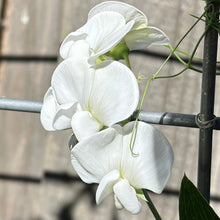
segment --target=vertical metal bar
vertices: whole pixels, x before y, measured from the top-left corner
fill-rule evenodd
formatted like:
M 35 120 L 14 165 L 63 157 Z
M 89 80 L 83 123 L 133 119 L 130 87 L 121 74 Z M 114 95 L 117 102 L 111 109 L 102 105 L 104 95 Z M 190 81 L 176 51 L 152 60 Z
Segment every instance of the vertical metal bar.
M 212 123 L 207 123 L 212 121 L 214 117 L 214 97 L 215 89 L 216 67 L 217 46 L 218 38 L 218 32 L 212 27 L 210 27 L 207 32 L 205 36 L 204 44 L 203 65 L 202 90 L 201 94 L 201 98 L 200 117 L 199 116 L 201 126 L 200 131 L 199 142 L 199 148 L 198 171 L 198 188 L 202 194 L 209 203 L 210 200 L 210 189 L 211 167 L 212 140 L 213 128 Z M 211 0 L 207 0 L 207 6 L 206 29 L 211 15 L 215 17 L 214 20 L 218 21 L 218 5 Z M 205 128 L 201 125 L 206 124 Z

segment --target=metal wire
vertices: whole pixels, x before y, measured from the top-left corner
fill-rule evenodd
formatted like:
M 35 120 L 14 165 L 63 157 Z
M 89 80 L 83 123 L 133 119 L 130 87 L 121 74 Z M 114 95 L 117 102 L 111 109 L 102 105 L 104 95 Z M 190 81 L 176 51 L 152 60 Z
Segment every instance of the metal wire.
M 197 115 L 189 114 L 172 113 L 166 112 L 141 111 L 139 115 L 139 121 L 141 121 L 152 124 L 156 124 L 173 126 L 177 126 L 194 128 L 198 128 L 198 124 L 196 122 Z M 42 106 L 43 103 L 38 101 L 34 101 L 24 100 L 14 99 L 0 98 L 0 110 L 5 110 L 16 111 L 34 113 L 40 113 Z M 219 130 L 220 130 L 220 117 L 216 117 L 215 120 L 215 124 L 214 129 Z M 132 116 L 133 121 L 136 118 L 137 112 L 135 112 Z
M 42 106 L 42 102 L 34 101 L 24 100 L 14 99 L 0 98 L 0 109 L 3 110 L 19 111 L 24 112 L 40 113 Z

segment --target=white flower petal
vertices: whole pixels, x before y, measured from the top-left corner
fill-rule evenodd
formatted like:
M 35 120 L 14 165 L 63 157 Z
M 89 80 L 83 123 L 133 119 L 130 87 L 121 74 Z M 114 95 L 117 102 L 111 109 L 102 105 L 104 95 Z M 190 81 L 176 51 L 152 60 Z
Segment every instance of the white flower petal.
M 138 124 L 134 140 L 134 145 L 133 152 L 139 155 L 136 156 L 132 154 L 129 147 L 133 125 L 133 123 L 129 123 L 125 125 L 124 130 L 126 130 L 127 135 L 124 135 L 123 140 L 123 150 L 124 150 L 122 159 L 121 166 L 123 177 L 127 179 L 131 185 L 137 189 L 145 188 L 150 190 L 156 193 L 161 193 L 170 175 L 171 170 L 173 161 L 173 152 L 171 147 L 168 141 L 164 135 L 155 128 L 148 124 L 142 122 L 138 122 Z
M 169 44 L 169 40 L 167 36 L 159 29 L 154 27 L 146 27 L 148 28 L 144 28 L 132 31 L 128 33 L 125 37 L 126 44 L 130 50 L 134 50 L 143 49 L 148 47 L 152 45 L 167 45 Z
M 41 111 L 40 118 L 43 128 L 49 131 L 53 131 L 56 130 L 53 126 L 53 121 L 57 111 L 58 105 L 53 88 L 51 86 L 47 91 L 44 97 L 43 104 Z
M 55 91 L 58 103 L 61 104 L 69 103 L 80 102 L 82 109 L 87 108 L 89 95 L 91 89 L 92 83 L 94 76 L 94 71 L 91 67 L 90 69 L 87 62 L 85 59 L 79 59 L 69 58 L 60 63 L 57 68 L 56 68 L 52 77 L 51 84 Z
M 124 207 L 123 206 L 115 194 L 114 195 L 115 207 L 119 210 L 123 209 Z
M 130 186 L 129 182 L 125 179 L 121 179 L 120 181 L 113 186 L 113 190 L 118 199 L 125 209 L 132 213 L 133 214 L 138 214 L 141 210 L 141 205 L 137 198 L 135 189 L 131 186 Z
M 61 130 L 71 128 L 71 121 L 72 117 L 75 112 L 77 108 L 77 104 L 79 103 L 75 102 L 77 103 L 68 103 L 60 105 L 59 106 L 57 109 L 56 115 L 54 116 L 53 123 L 53 127 L 57 130 Z
M 96 203 L 99 204 L 101 203 L 103 199 L 111 193 L 113 192 L 113 186 L 120 178 L 120 174 L 118 170 L 112 170 L 112 171 L 108 173 L 108 174 L 104 176 L 100 182 L 96 192 Z
M 130 69 L 124 65 L 116 61 L 104 61 L 98 66 L 96 70 L 94 83 L 89 101 L 92 115 L 105 125 L 110 126 L 129 117 L 135 110 L 137 106 L 139 98 L 139 90 L 136 78 Z
M 102 128 L 102 126 L 98 121 L 93 118 L 91 114 L 87 111 L 80 111 L 78 112 L 77 112 L 73 115 L 71 124 L 72 126 L 73 131 L 78 141 L 80 141 L 84 138 L 88 137 L 97 132 Z
M 101 180 L 106 174 L 115 169 L 119 170 L 120 166 L 120 160 L 122 152 L 122 137 L 118 134 L 114 128 L 108 128 L 80 141 L 71 151 L 71 158 L 72 164 L 75 170 L 83 181 L 87 183 L 97 183 L 101 181 Z
M 51 86 L 46 93 L 44 97 L 44 100 L 41 112 L 41 122 L 44 128 L 51 131 L 58 130 L 66 129 L 71 127 L 71 120 L 72 116 L 75 111 L 77 103 L 68 103 L 60 105 L 59 104 L 56 99 L 55 93 L 53 88 Z
M 81 40 L 85 40 L 87 36 L 87 34 L 86 33 L 82 33 L 79 31 L 74 31 L 76 32 L 72 32 L 68 35 L 67 36 L 63 41 L 60 47 L 60 54 L 63 59 L 65 59 L 69 57 L 69 55 L 73 55 L 73 52 L 70 52 L 71 47 L 75 44 L 74 43 Z M 77 52 L 76 53 L 77 55 Z
M 130 21 L 130 22 L 126 24 L 124 19 L 123 16 L 118 13 L 114 12 L 102 12 L 90 18 L 87 22 L 83 27 L 82 31 L 83 29 L 88 36 L 86 40 L 88 41 L 92 50 L 94 54 L 95 55 L 90 58 L 90 62 L 94 61 L 97 57 L 109 51 L 110 50 L 121 41 L 126 34 L 130 31 L 134 23 L 134 21 Z
M 89 43 L 85 40 L 79 40 L 73 43 L 72 44 L 69 49 L 68 53 L 68 57 L 77 58 L 75 59 L 82 58 L 89 58 L 90 54 L 90 47 Z
M 128 22 L 132 20 L 135 20 L 135 23 L 132 29 L 143 28 L 147 26 L 147 19 L 145 15 L 139 10 L 133 6 L 122 2 L 116 1 L 105 1 L 107 2 L 103 2 L 97 5 L 89 11 L 88 18 L 90 19 L 95 15 L 102 12 L 107 11 L 111 11 L 119 13 L 126 19 L 126 22 Z

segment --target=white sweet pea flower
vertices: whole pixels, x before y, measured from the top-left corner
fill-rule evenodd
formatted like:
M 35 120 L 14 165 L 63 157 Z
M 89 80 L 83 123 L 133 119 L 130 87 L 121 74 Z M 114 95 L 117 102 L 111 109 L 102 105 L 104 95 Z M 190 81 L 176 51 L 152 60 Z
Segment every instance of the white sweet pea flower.
M 94 62 L 99 56 L 104 54 L 110 50 L 121 41 L 126 34 L 130 31 L 134 23 L 133 19 L 132 21 L 126 22 L 125 18 L 120 14 L 116 12 L 108 11 L 104 11 L 106 12 L 101 12 L 89 19 L 85 25 L 80 28 L 76 31 L 69 34 L 64 40 L 61 45 L 60 50 L 60 54 L 63 59 L 70 57 L 75 57 L 84 56 L 89 58 L 90 63 Z
M 116 61 L 105 61 L 96 67 L 96 69 L 90 67 L 85 59 L 79 59 L 69 58 L 60 63 L 53 74 L 50 87 L 45 95 L 41 113 L 41 123 L 46 130 L 60 130 L 70 128 L 72 127 L 73 131 L 79 141 L 80 140 L 99 131 L 104 127 L 108 127 L 129 117 L 133 113 L 137 106 L 139 98 L 139 91 L 137 82 L 135 77 L 131 70 L 124 65 Z
M 96 194 L 96 201 L 98 205 L 106 196 L 114 192 L 115 204 L 118 209 L 124 208 L 133 214 L 139 213 L 141 209 L 141 205 L 137 198 L 136 193 L 140 191 L 140 189 L 147 189 L 157 193 L 161 193 L 170 175 L 173 159 L 173 154 L 171 146 L 165 137 L 156 129 L 150 125 L 142 122 L 138 122 L 135 137 L 133 141 L 133 149 L 137 156 L 133 155 L 129 146 L 134 123 L 131 122 L 122 127 L 115 125 L 83 140 L 73 147 L 71 153 L 71 160 L 74 168 L 82 180 L 87 183 L 99 183 Z
M 123 16 L 127 23 L 128 22 L 134 21 L 135 22 L 133 26 L 129 32 L 128 32 L 124 38 L 125 41 L 127 46 L 130 50 L 134 50 L 143 49 L 152 45 L 167 45 L 169 44 L 169 40 L 165 33 L 159 29 L 154 27 L 148 26 L 148 22 L 147 17 L 144 15 L 145 14 L 133 6 L 130 5 L 122 2 L 114 1 L 108 1 L 100 3 L 93 8 L 90 11 L 88 15 L 88 21 L 99 14 L 99 13 L 108 12 L 116 12 Z

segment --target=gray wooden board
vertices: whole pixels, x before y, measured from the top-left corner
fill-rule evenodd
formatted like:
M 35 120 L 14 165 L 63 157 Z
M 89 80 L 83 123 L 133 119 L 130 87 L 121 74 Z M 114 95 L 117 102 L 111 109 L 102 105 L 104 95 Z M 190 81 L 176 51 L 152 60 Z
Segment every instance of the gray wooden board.
M 25 113 L 9 111 L 0 111 L 1 125 L 1 146 L 0 150 L 2 156 L 1 160 L 0 172 L 4 173 L 13 174 L 31 175 L 32 176 L 41 177 L 44 158 L 45 146 L 45 139 L 41 137 L 46 134 L 40 123 L 38 114 Z M 42 100 L 43 95 L 46 90 L 46 81 L 50 78 L 51 72 L 55 65 L 47 64 L 42 64 L 30 62 L 31 63 L 11 63 L 5 62 L 1 64 L 1 72 L 0 91 L 1 97 L 10 98 L 15 98 L 30 100 Z
M 61 20 L 60 13 L 62 9 L 62 1 L 56 0 L 46 0 L 48 1 L 40 0 L 36 1 L 32 0 L 19 0 L 15 1 L 11 0 L 7 0 L 7 11 L 5 17 L 5 26 L 3 36 L 3 43 L 2 54 L 6 55 L 53 55 L 57 53 L 57 47 L 59 40 L 59 36 L 60 24 Z
M 0 219 L 9 220 L 28 220 L 33 219 L 31 220 L 38 219 L 40 212 L 41 212 L 39 204 L 40 198 L 40 189 L 39 184 L 28 183 L 24 182 L 4 181 L 0 181 Z

